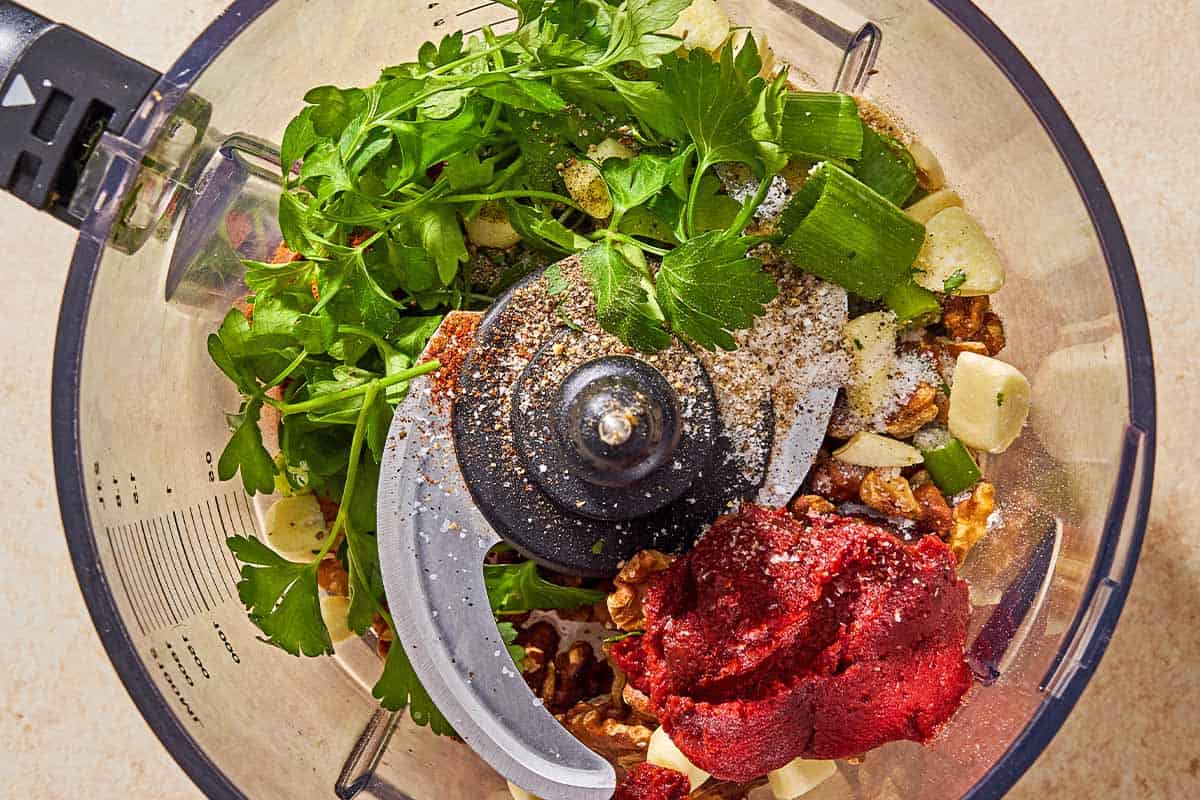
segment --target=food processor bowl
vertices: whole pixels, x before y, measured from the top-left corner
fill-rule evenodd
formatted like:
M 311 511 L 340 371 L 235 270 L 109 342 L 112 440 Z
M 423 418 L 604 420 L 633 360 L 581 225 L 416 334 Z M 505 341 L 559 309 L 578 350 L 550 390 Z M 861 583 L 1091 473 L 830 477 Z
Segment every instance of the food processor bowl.
M 263 257 L 276 242 L 272 148 L 309 87 L 370 83 L 382 66 L 412 58 L 421 42 L 458 29 L 512 25 L 511 9 L 488 1 L 242 0 L 234 3 L 156 83 L 120 132 L 103 133 L 69 208 L 80 231 L 59 319 L 53 381 L 53 443 L 61 510 L 77 576 L 103 643 L 134 701 L 166 747 L 202 790 L 212 797 L 506 798 L 505 782 L 463 745 L 380 710 L 370 690 L 382 667 L 367 641 L 345 641 L 334 658 L 300 660 L 261 642 L 236 593 L 238 567 L 223 542 L 228 534 L 260 534 L 259 507 L 237 484 L 218 481 L 215 462 L 229 434 L 224 413 L 237 407 L 237 394 L 210 361 L 204 342 L 230 304 L 244 295 L 238 257 Z M 970 3 L 953 0 L 819 0 L 727 0 L 733 21 L 763 32 L 799 82 L 817 88 L 859 89 L 938 154 L 951 184 L 993 237 L 1008 267 L 1009 283 L 996 300 L 1008 328 L 1007 358 L 1030 377 L 1035 390 L 1031 423 L 1015 447 L 981 465 L 998 487 L 1000 512 L 992 533 L 963 568 L 972 586 L 973 633 L 1000 619 L 1012 630 L 992 681 L 977 684 L 943 733 L 927 747 L 902 741 L 873 751 L 812 792 L 812 798 L 991 797 L 1002 795 L 1046 746 L 1084 689 L 1112 633 L 1132 579 L 1149 505 L 1154 449 L 1154 382 L 1145 310 L 1126 240 L 1097 168 L 1049 89 L 1006 37 Z M 1036 553 L 1049 563 L 1049 577 L 1010 620 L 1005 590 L 1021 578 Z

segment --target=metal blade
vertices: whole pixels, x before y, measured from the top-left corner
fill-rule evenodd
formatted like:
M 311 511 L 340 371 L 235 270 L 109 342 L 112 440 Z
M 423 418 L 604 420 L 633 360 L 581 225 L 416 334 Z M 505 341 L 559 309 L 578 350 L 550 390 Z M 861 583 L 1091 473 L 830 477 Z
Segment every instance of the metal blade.
M 837 387 L 819 387 L 811 390 L 798 401 L 794 421 L 787 430 L 776 436 L 764 480 L 755 500 L 758 504 L 770 507 L 782 506 L 789 502 L 809 472 L 825 436 L 838 391 Z
M 457 463 L 451 434 L 448 400 L 442 408 L 432 395 L 429 381 L 415 381 L 393 420 L 382 465 L 378 496 L 379 554 L 388 601 L 401 640 L 416 673 L 440 711 L 475 752 L 508 779 L 545 800 L 599 800 L 612 796 L 616 776 L 610 764 L 580 743 L 557 722 L 530 691 L 506 651 L 488 602 L 481 568 L 485 554 L 499 539 L 473 502 Z
M 1010 668 L 1036 617 L 1036 612 L 1044 600 L 1053 576 L 1053 567 L 1057 560 L 1062 541 L 1062 524 L 1057 519 L 1054 525 L 1034 550 L 1027 565 L 1019 576 L 1005 589 L 995 610 L 981 628 L 967 654 L 967 661 L 977 679 L 984 684 L 991 684 Z

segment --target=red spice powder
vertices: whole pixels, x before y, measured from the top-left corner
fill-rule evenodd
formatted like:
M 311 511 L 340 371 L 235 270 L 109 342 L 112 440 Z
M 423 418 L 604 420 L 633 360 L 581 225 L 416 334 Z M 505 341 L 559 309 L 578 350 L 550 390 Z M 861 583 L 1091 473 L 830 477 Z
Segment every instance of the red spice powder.
M 431 377 L 431 393 L 435 402 L 439 404 L 453 397 L 458 387 L 459 375 L 468 353 L 474 342 L 476 332 L 482 315 L 477 312 L 452 311 L 448 314 L 429 344 L 420 364 L 437 359 L 442 365 Z

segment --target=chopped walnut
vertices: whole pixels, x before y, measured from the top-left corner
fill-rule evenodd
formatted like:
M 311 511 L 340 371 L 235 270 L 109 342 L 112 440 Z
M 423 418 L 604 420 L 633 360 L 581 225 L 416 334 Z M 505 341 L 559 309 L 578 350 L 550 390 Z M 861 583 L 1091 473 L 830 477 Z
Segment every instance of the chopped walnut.
M 317 581 L 319 586 L 331 595 L 343 597 L 349 597 L 349 575 L 343 564 L 335 557 L 326 557 L 318 564 Z
M 608 693 L 613 675 L 611 668 L 606 661 L 596 659 L 592 646 L 588 642 L 580 640 L 573 643 L 567 652 L 561 653 L 554 659 L 553 682 L 552 690 L 544 683 L 542 688 L 544 700 L 552 712 L 558 713 L 566 710 L 582 700 Z M 548 669 L 546 681 L 551 681 L 551 674 Z
M 965 340 L 974 339 L 979 331 L 989 310 L 990 304 L 987 296 L 964 297 L 951 295 L 944 300 L 942 322 L 953 338 L 957 340 Z
M 645 621 L 643 611 L 643 604 L 648 586 L 649 577 L 669 567 L 674 558 L 655 550 L 642 550 L 637 553 L 624 564 L 613 581 L 615 589 L 607 598 L 607 610 L 616 626 L 622 630 L 630 631 L 644 629 Z
M 629 708 L 633 719 L 640 722 L 648 722 L 657 724 L 658 718 L 647 695 L 626 682 L 622 690 L 622 700 Z
M 913 495 L 921 509 L 920 521 L 922 530 L 944 535 L 950 532 L 954 525 L 952 512 L 947 502 L 939 489 L 933 483 L 922 483 L 912 488 Z
M 903 407 L 896 412 L 888 422 L 886 429 L 891 436 L 901 439 L 910 437 L 923 427 L 938 417 L 938 407 L 936 402 L 938 391 L 936 387 L 922 381 L 917 386 Z
M 525 648 L 525 658 L 522 666 L 522 675 L 532 691 L 541 696 L 547 680 L 549 670 L 553 668 L 553 662 L 559 647 L 560 636 L 554 625 L 547 621 L 541 620 L 518 631 L 515 642 Z M 553 678 L 549 689 L 551 696 L 553 692 Z
M 994 356 L 1000 353 L 1006 345 L 1006 338 L 1003 323 L 997 314 L 988 311 L 984 318 L 983 324 L 978 334 L 979 341 L 986 347 L 988 355 Z
M 790 505 L 790 510 L 794 516 L 799 518 L 811 514 L 823 514 L 834 513 L 835 505 L 819 495 L 805 494 L 794 499 Z
M 827 430 L 827 435 L 836 439 L 848 439 L 862 428 L 862 422 L 858 415 L 851 410 L 845 392 L 841 391 L 837 396 Z
M 993 485 L 986 481 L 980 481 L 973 490 L 971 496 L 955 505 L 953 511 L 953 529 L 950 533 L 948 544 L 961 565 L 972 547 L 986 534 L 988 518 L 995 509 L 995 493 Z
M 943 338 L 934 339 L 933 346 L 939 350 L 948 357 L 951 362 L 960 354 L 964 352 L 968 352 L 980 355 L 988 355 L 987 347 L 982 342 L 972 341 L 955 341 Z
M 860 499 L 868 506 L 888 516 L 912 519 L 920 519 L 922 512 L 922 508 L 914 496 L 912 488 L 909 483 L 896 468 L 876 468 L 869 471 L 862 481 L 860 491 Z
M 644 760 L 652 731 L 649 727 L 628 720 L 625 714 L 606 700 L 601 701 L 577 703 L 561 717 L 561 721 L 570 733 L 595 752 L 624 768 L 628 768 Z
M 936 403 L 938 411 L 936 421 L 943 425 L 947 425 L 949 417 L 949 397 L 946 393 L 939 391 L 936 397 Z
M 859 497 L 861 484 L 869 468 L 848 464 L 832 457 L 825 451 L 821 451 L 808 480 L 811 492 L 835 502 L 854 500 Z

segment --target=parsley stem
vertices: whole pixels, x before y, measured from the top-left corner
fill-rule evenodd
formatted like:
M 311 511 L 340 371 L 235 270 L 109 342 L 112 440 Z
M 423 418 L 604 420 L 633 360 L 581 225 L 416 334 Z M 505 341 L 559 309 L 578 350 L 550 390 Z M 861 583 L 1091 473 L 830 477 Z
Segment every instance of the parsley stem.
M 301 351 L 297 357 L 290 363 L 275 377 L 263 388 L 271 388 L 276 386 L 283 382 L 309 355 L 307 349 Z
M 586 234 L 586 238 L 595 241 L 603 239 L 608 239 L 621 242 L 635 246 L 644 251 L 658 256 L 662 256 L 668 254 L 669 250 L 656 247 L 643 242 L 631 236 L 619 232 L 605 229 L 588 234 Z
M 454 70 L 461 66 L 478 60 L 504 48 L 514 38 L 516 34 L 506 34 L 498 40 L 492 35 L 488 47 L 457 59 L 427 72 L 424 77 L 434 77 Z
M 348 465 L 344 487 L 337 514 L 329 533 L 329 540 L 334 539 L 340 530 L 344 527 L 356 485 L 356 475 L 358 470 L 365 433 L 367 418 L 376 395 L 380 388 L 380 381 L 373 381 L 367 385 L 352 437 Z M 327 541 L 322 550 L 322 557 L 330 546 L 331 541 Z
M 702 177 L 709 165 L 704 159 L 700 159 L 692 178 L 685 209 L 684 222 L 685 232 L 689 238 L 695 235 L 694 224 L 695 207 L 698 197 Z
M 482 131 L 484 138 L 492 134 L 504 104 L 499 100 L 493 100 L 492 106 Z M 483 26 L 482 33 L 488 45 L 494 49 L 496 40 L 490 26 Z M 496 48 L 493 53 L 492 62 L 495 69 L 499 70 L 504 68 L 503 54 Z
M 551 200 L 571 207 L 578 210 L 582 210 L 575 201 L 568 197 L 550 192 L 530 190 L 507 190 L 498 192 L 471 194 L 451 195 L 440 198 L 444 202 L 473 202 L 509 198 L 533 198 Z
M 289 415 L 317 410 L 349 398 L 376 392 L 387 387 L 434 371 L 442 365 L 435 359 L 417 365 L 409 369 L 344 390 L 323 395 L 309 400 L 293 403 L 272 402 L 271 405 L 284 415 Z
M 755 193 L 747 202 L 743 204 L 737 215 L 727 230 L 723 233 L 722 238 L 730 238 L 739 235 L 749 222 L 751 217 L 764 200 L 774 178 L 774 173 L 765 176 L 760 182 Z

